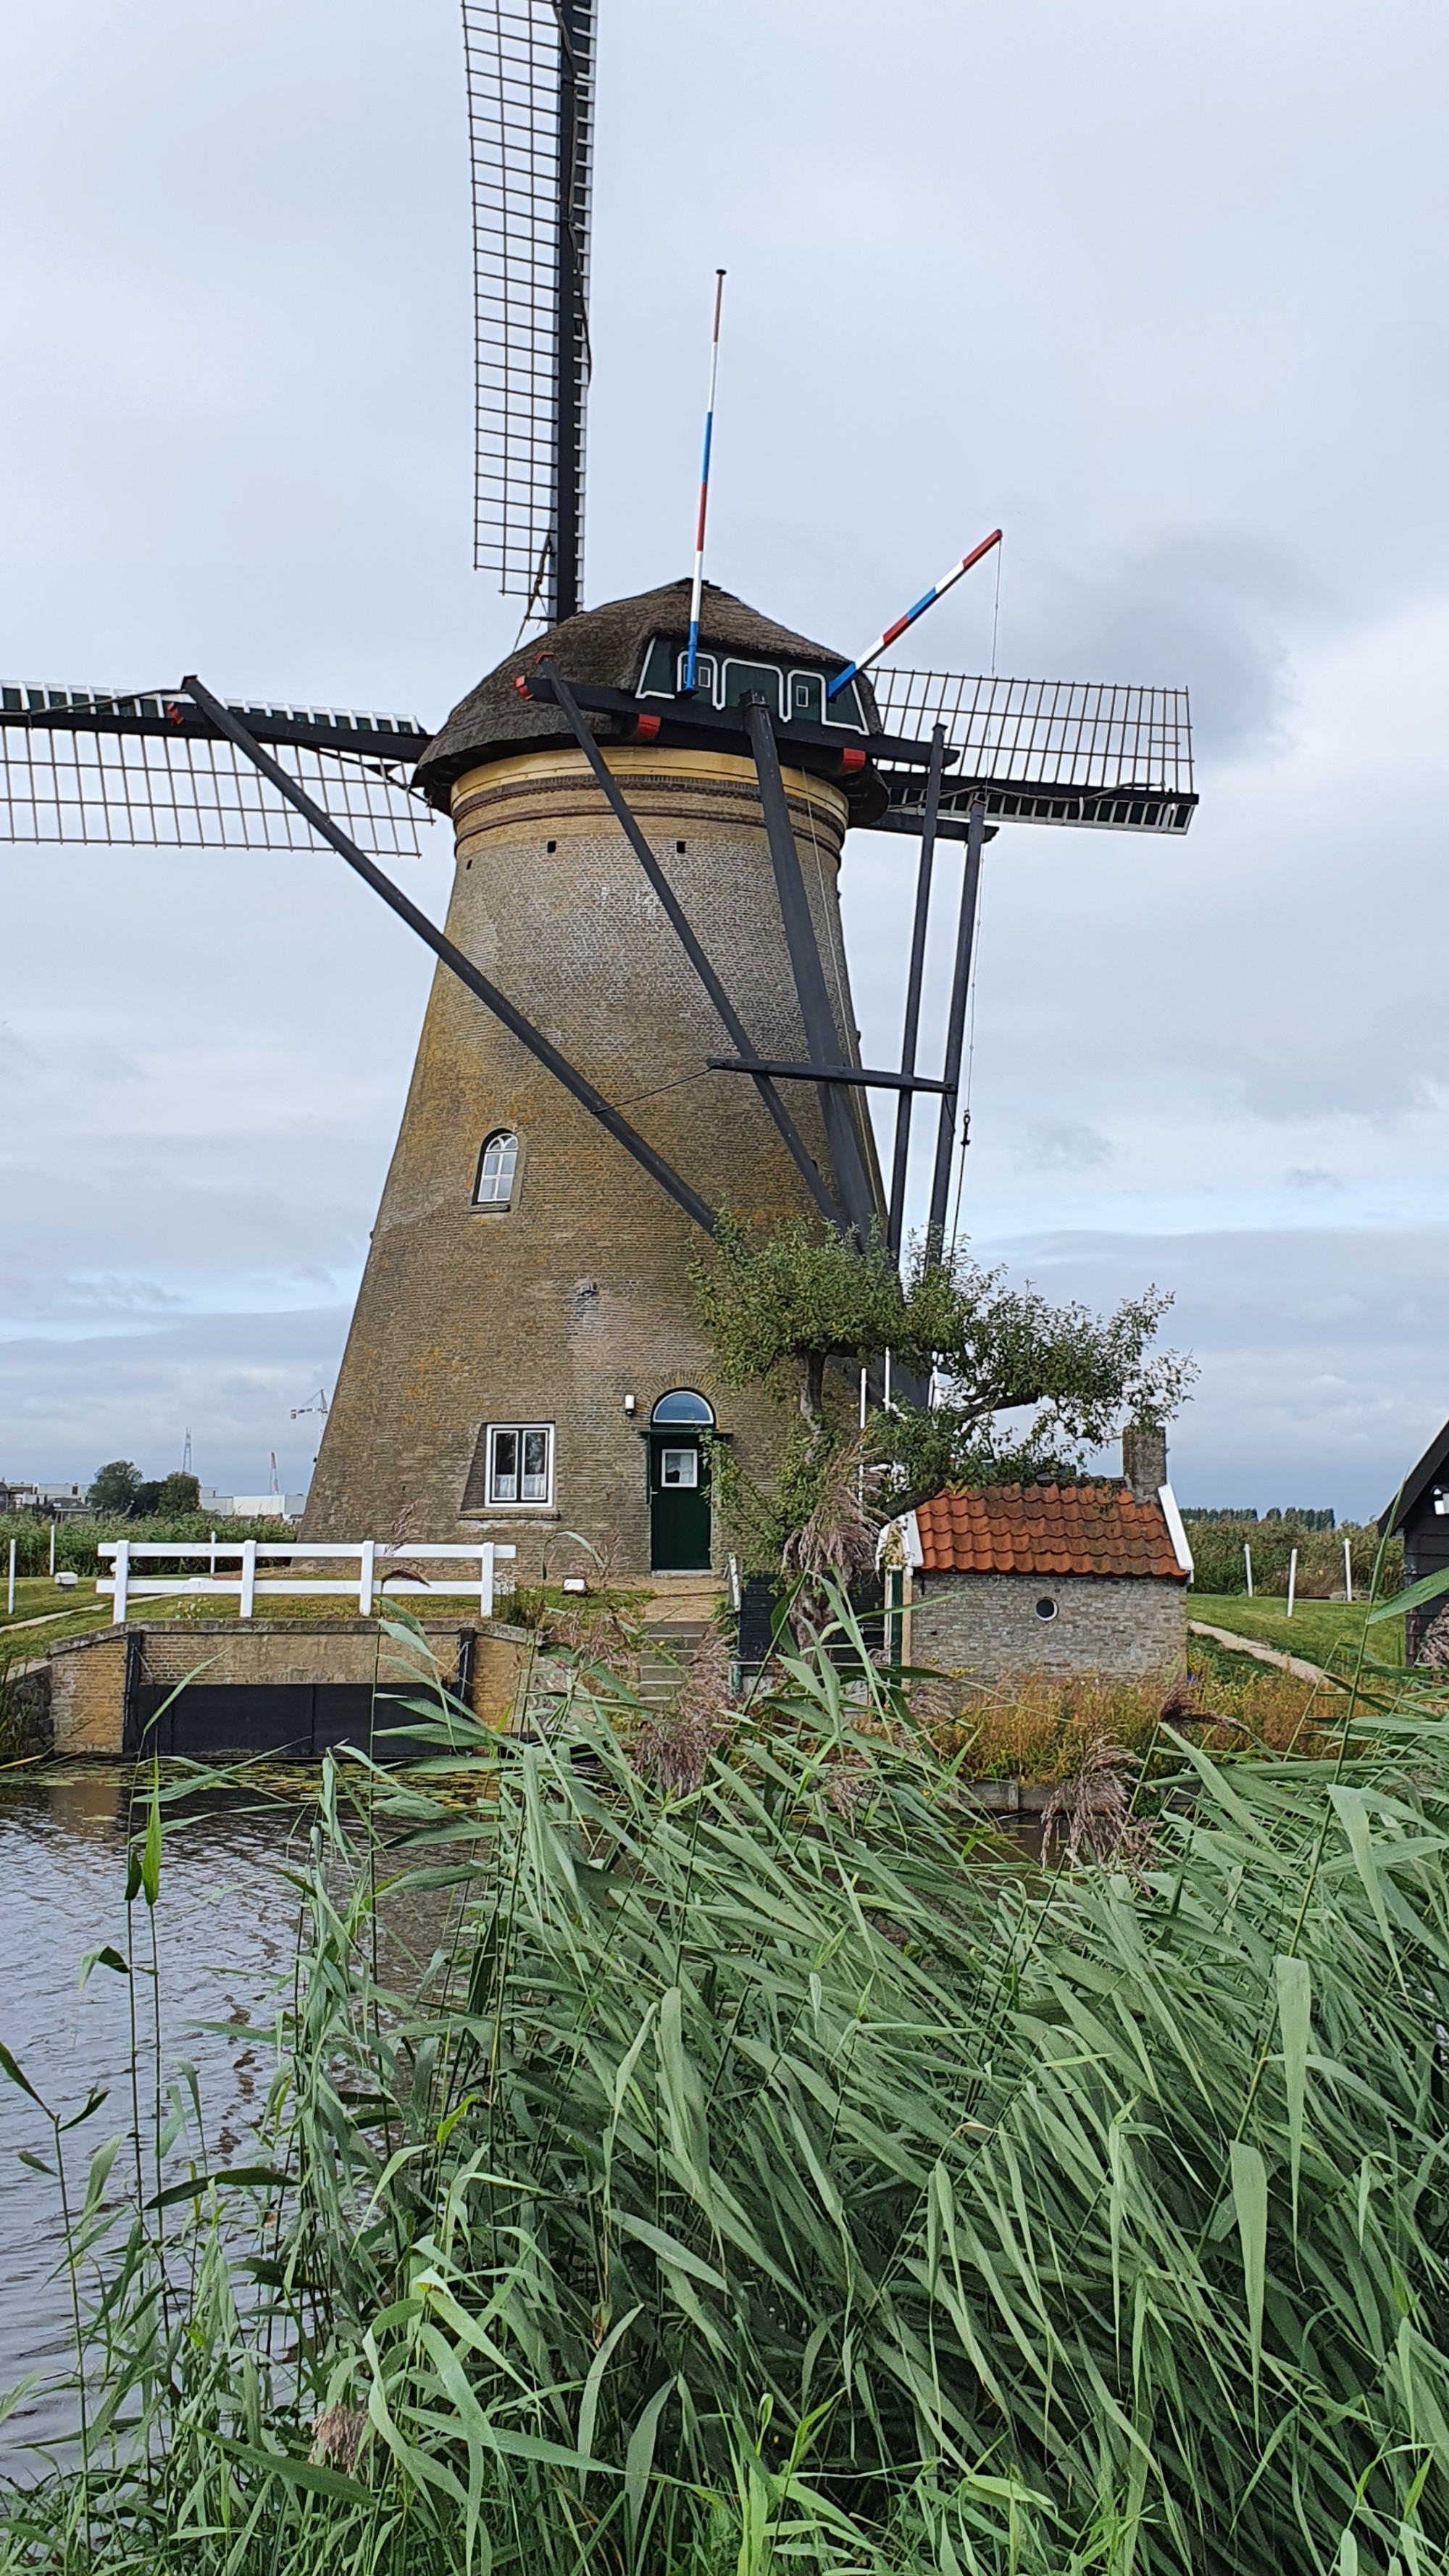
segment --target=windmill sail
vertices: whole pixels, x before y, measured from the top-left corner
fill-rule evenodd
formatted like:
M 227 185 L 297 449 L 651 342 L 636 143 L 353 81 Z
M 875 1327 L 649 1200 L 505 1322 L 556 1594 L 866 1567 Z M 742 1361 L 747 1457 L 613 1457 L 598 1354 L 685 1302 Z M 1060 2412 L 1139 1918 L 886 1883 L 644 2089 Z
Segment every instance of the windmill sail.
M 475 565 L 498 574 L 501 592 L 525 600 L 525 617 L 551 624 L 582 605 L 585 404 L 590 367 L 588 313 L 596 0 L 463 0 L 474 210 L 476 369 Z
M 307 822 L 233 745 L 200 723 L 188 700 L 161 692 L 139 695 L 25 685 L 0 687 L 0 841 L 309 851 L 319 845 Z M 365 851 L 378 858 L 420 855 L 420 833 L 436 817 L 407 781 L 428 733 L 415 719 L 333 710 L 238 706 L 235 711 Z
M 958 756 L 941 794 L 941 829 L 958 836 L 966 831 L 965 810 L 979 792 L 991 819 L 1184 834 L 1196 807 L 1188 694 L 1185 689 L 1102 683 L 1030 681 L 876 668 L 871 680 L 887 733 L 925 737 L 938 721 Z M 885 827 L 919 831 L 923 789 L 920 773 L 888 771 L 892 803 Z

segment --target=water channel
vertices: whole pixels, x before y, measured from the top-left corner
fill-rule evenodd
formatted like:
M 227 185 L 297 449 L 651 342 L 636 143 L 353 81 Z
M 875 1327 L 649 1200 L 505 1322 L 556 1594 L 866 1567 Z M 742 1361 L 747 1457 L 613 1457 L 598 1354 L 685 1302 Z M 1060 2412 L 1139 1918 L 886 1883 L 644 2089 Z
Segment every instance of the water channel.
M 107 1944 L 126 1950 L 126 1855 L 131 1819 L 131 1776 L 111 1765 L 0 1777 L 0 2038 L 41 2097 L 67 2115 L 81 2108 L 92 2086 L 109 2088 L 106 2103 L 68 2139 L 68 2171 L 82 2186 L 89 2156 L 106 2138 L 131 2131 L 129 1979 L 100 1965 L 80 1984 L 84 1960 Z M 309 1815 L 297 1785 L 279 1781 L 272 1795 L 262 1786 L 190 1799 L 166 1809 L 161 1892 L 156 1910 L 163 2067 L 196 2067 L 209 2154 L 217 2164 L 244 2162 L 249 2133 L 263 2105 L 273 2062 L 272 2025 L 280 1983 L 290 1984 L 298 1899 L 283 1873 L 287 1860 L 305 1855 Z M 0 2306 L 0 2393 L 32 2374 L 64 2373 L 71 2353 L 68 2289 L 59 2271 L 62 2233 L 56 2184 L 20 2161 L 23 2152 L 53 2161 L 50 2125 L 16 2084 L 0 2079 L 0 2228 L 6 2295 Z M 63 2437 L 73 2417 L 69 2398 L 33 2389 L 0 2429 L 0 2460 L 22 2475 L 27 2449 Z M 149 2029 L 154 1981 L 138 1977 L 137 2007 Z M 134 1936 L 149 1963 L 149 1924 L 138 1902 Z M 230 2024 L 233 2039 L 200 2030 L 202 2022 Z
M 82 2189 L 89 2155 L 107 2138 L 131 2133 L 129 1979 L 98 1964 L 81 1983 L 86 1959 L 108 1945 L 125 1954 L 127 1841 L 144 1829 L 148 1785 L 114 1763 L 0 1774 L 0 2038 L 37 2092 L 66 2117 L 82 2108 L 92 2087 L 107 2088 L 107 2101 L 68 2141 L 71 2182 Z M 307 1855 L 313 1775 L 280 1773 L 167 1803 L 160 1897 L 156 1909 L 163 2070 L 195 2067 L 210 2163 L 220 2167 L 258 2160 L 247 2152 L 275 2062 L 274 2023 L 280 1995 L 291 1992 L 299 1899 L 285 1872 Z M 71 2393 L 43 2385 L 73 2366 L 69 2293 L 61 2263 L 63 2235 L 56 2183 L 19 2160 L 26 2153 L 52 2161 L 52 2132 L 40 2109 L 13 2083 L 0 2078 L 0 2239 L 7 2296 L 0 2303 L 0 2397 L 33 2373 L 39 2380 L 0 2426 L 0 2469 L 23 2477 L 74 2425 Z M 442 1933 L 447 1901 L 437 1894 L 396 1896 L 386 1907 L 387 1979 L 401 1986 Z M 998 1852 L 1013 1865 L 1038 1843 L 1037 1818 L 1000 1819 Z M 137 1977 L 145 2081 L 152 2081 L 152 1979 Z M 140 1957 L 149 1965 L 149 1920 L 138 1902 L 133 1927 Z M 142 2138 L 153 2135 L 147 2100 L 142 2098 Z

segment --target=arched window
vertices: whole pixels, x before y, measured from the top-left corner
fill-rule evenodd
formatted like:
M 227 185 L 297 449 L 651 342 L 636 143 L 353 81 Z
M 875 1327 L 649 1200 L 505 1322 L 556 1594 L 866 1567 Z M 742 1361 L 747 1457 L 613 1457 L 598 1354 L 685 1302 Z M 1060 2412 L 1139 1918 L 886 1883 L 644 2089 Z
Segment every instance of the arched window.
M 650 1422 L 655 1426 L 688 1426 L 713 1427 L 715 1420 L 712 1409 L 706 1400 L 694 1390 L 680 1389 L 664 1394 L 654 1406 Z
M 519 1139 L 515 1132 L 499 1130 L 485 1138 L 479 1158 L 473 1200 L 476 1206 L 506 1207 L 512 1200 L 519 1152 Z

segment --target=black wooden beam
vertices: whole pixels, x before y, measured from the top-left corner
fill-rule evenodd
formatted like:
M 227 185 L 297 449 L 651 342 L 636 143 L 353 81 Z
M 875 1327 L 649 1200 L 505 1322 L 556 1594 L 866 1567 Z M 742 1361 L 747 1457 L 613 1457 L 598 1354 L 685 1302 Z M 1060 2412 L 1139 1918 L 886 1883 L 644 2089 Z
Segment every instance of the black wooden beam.
M 580 246 L 577 222 L 578 107 L 577 22 L 573 0 L 555 0 L 559 32 L 558 209 L 555 289 L 555 591 L 552 623 L 572 618 L 581 608 L 579 576 L 580 538 L 579 515 L 583 417 Z
M 985 811 L 984 799 L 972 804 L 964 869 L 944 1067 L 945 1081 L 940 1107 L 927 1233 L 928 1255 L 939 1260 L 943 1252 L 952 1155 L 955 1142 L 960 1074 L 974 932 L 978 906 Z
M 903 1229 L 914 1084 L 910 1079 L 915 1072 L 934 858 L 945 747 L 944 727 L 938 723 L 933 730 L 931 765 L 927 776 L 902 1044 L 900 1093 L 897 1112 L 886 1237 L 892 1251 L 899 1254 Z
M 864 1069 L 832 1063 L 824 1065 L 802 1064 L 781 1060 L 711 1057 L 707 1061 L 708 1069 L 752 1075 L 764 1074 L 779 1079 L 807 1080 L 820 1085 L 841 1085 L 848 1088 L 885 1089 L 942 1093 L 949 1087 L 941 1080 L 891 1071 Z
M 644 698 L 626 691 L 570 681 L 576 703 L 587 712 L 615 716 L 623 720 L 647 720 L 650 727 L 676 727 L 703 733 L 741 735 L 748 734 L 748 708 L 742 705 L 719 709 L 691 699 Z M 932 744 L 903 737 L 862 734 L 847 728 L 776 717 L 773 728 L 782 747 L 862 753 L 873 762 L 886 761 L 894 766 L 928 768 Z M 552 701 L 557 668 L 548 655 L 514 682 L 520 694 L 542 702 Z M 959 752 L 948 746 L 943 754 L 946 767 L 960 758 Z
M 750 1039 L 724 988 L 587 725 L 570 683 L 550 664 L 554 699 L 565 715 L 607 801 L 700 980 L 722 1024 L 742 1057 L 753 1057 Z M 757 1069 L 757 1091 L 820 1210 L 833 1225 L 844 1222 L 802 1137 L 767 1075 L 767 1068 Z
M 828 1064 L 839 1061 L 843 1035 L 836 1030 L 781 775 L 772 716 L 762 697 L 749 700 L 746 710 L 766 831 L 808 1052 L 815 1063 Z M 878 1213 L 853 1119 L 837 1088 L 821 1083 L 819 1098 L 837 1184 L 863 1247 Z
M 0 728 L 97 733 L 177 740 L 215 740 L 222 730 L 182 693 L 153 691 L 113 698 L 57 691 L 50 694 L 66 703 L 20 706 L 18 688 L 0 690 Z M 227 711 L 238 716 L 254 740 L 364 755 L 406 765 L 419 759 L 432 736 L 412 725 L 376 723 L 334 723 L 280 710 L 249 707 Z
M 183 688 L 219 730 L 239 748 L 282 795 L 483 1004 L 644 1169 L 670 1197 L 707 1234 L 714 1235 L 718 1221 L 716 1213 L 669 1164 L 427 916 L 378 868 L 195 676 L 184 679 Z

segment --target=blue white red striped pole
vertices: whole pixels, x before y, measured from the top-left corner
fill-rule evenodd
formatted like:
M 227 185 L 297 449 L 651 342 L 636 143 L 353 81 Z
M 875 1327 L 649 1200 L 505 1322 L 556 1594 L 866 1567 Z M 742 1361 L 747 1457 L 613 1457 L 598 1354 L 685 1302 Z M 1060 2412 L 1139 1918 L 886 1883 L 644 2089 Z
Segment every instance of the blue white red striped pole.
M 684 686 L 686 692 L 692 691 L 696 682 L 705 536 L 718 360 L 723 285 L 726 272 L 721 268 L 716 273 L 708 394 L 691 597 L 689 633 Z
M 1003 532 L 999 527 L 954 566 L 913 606 L 900 617 L 854 662 L 829 685 L 826 696 L 833 701 L 854 678 L 869 668 L 890 645 L 960 578 L 1001 542 Z

